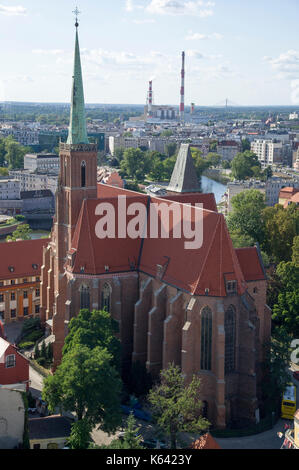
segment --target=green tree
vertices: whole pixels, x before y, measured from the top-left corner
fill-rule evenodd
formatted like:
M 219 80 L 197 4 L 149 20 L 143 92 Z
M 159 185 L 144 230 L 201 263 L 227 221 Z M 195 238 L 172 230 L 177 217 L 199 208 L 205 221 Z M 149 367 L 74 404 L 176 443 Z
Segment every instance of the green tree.
M 147 152 L 144 152 L 139 149 L 130 148 L 124 151 L 124 157 L 120 164 L 121 168 L 125 175 L 137 182 L 141 182 L 145 180 L 144 179 L 147 173 L 149 173 L 152 167 L 152 162 Z
M 294 237 L 293 241 L 292 252 L 292 262 L 297 266 L 299 266 L 299 234 L 298 236 Z
M 242 234 L 240 231 L 241 230 L 230 231 L 230 236 L 232 240 L 234 248 L 238 248 L 249 247 L 254 245 L 254 240 L 251 236 Z
M 4 138 L 0 138 L 0 167 L 6 166 L 5 165 L 6 161 L 5 158 L 6 154 L 5 145 L 5 140 Z
M 132 363 L 131 370 L 128 379 L 128 387 L 130 394 L 134 394 L 138 397 L 143 396 L 148 394 L 151 388 L 153 383 L 151 375 L 147 370 L 144 364 L 143 364 L 138 361 Z
M 44 359 L 46 360 L 47 358 L 47 350 L 45 342 L 45 340 L 43 340 L 41 345 L 40 356 Z
M 94 310 L 91 312 L 86 309 L 82 309 L 77 316 L 72 318 L 69 324 L 69 333 L 66 338 L 63 349 L 63 354 L 67 354 L 69 352 L 77 345 L 84 345 L 91 349 L 98 347 L 107 349 L 111 356 L 112 364 L 119 369 L 120 365 L 120 341 L 116 338 L 116 334 L 118 331 L 118 323 L 113 319 L 109 313 L 104 310 Z
M 236 232 L 244 236 L 249 237 L 260 243 L 264 241 L 264 225 L 262 215 L 265 207 L 264 196 L 260 191 L 253 189 L 243 191 L 232 198 L 232 210 L 227 219 L 229 230 L 231 233 Z
M 171 157 L 176 154 L 177 146 L 178 145 L 174 142 L 171 142 L 165 145 L 165 152 L 168 157 Z
M 71 428 L 71 432 L 70 436 L 67 441 L 68 446 L 72 449 L 87 449 L 92 441 L 91 434 L 92 430 L 92 426 L 86 418 L 81 420 L 73 423 Z
M 264 378 L 262 384 L 262 391 L 266 406 L 266 413 L 278 409 L 282 395 L 290 379 L 288 371 L 290 360 L 291 349 L 290 346 L 292 338 L 290 336 L 284 328 L 277 328 L 273 331 L 270 343 L 264 345 L 265 351 L 265 361 L 263 365 L 264 373 Z
M 11 236 L 7 236 L 6 239 L 6 241 L 12 240 L 13 241 L 17 241 L 18 239 L 25 240 L 30 240 L 31 238 L 30 234 L 32 233 L 32 230 L 31 230 L 29 225 L 27 224 L 20 224 L 17 229 L 13 232 Z
M 40 353 L 38 345 L 38 342 L 36 342 L 34 350 L 34 357 L 36 361 L 40 356 Z
M 208 161 L 209 165 L 214 167 L 218 165 L 220 165 L 219 164 L 221 160 L 221 156 L 219 154 L 215 153 L 208 153 L 207 157 L 206 155 L 206 160 Z
M 173 135 L 173 131 L 168 129 L 169 130 L 165 130 L 161 133 L 161 137 L 169 137 Z
M 285 210 L 281 205 L 278 204 L 273 207 L 268 207 L 263 210 L 263 218 L 265 229 L 265 238 L 263 248 L 274 260 L 277 263 L 291 260 L 292 256 L 292 250 L 294 237 L 296 237 L 299 233 L 299 212 L 294 204 L 289 205 Z
M 168 158 L 163 161 L 164 173 L 164 179 L 166 180 L 170 180 L 176 161 L 176 156 L 171 156 L 173 157 Z
M 24 168 L 24 156 L 28 150 L 28 149 L 20 144 L 21 143 L 16 142 L 12 136 L 10 136 L 5 139 L 5 149 L 6 153 L 5 158 L 8 163 L 10 169 L 19 169 Z
M 229 161 L 227 160 L 223 160 L 221 164 L 222 164 L 222 168 L 224 169 L 228 169 L 231 168 L 231 165 Z
M 76 344 L 70 351 L 63 355 L 61 363 L 56 370 L 53 376 L 48 376 L 44 381 L 44 388 L 42 394 L 43 400 L 47 401 L 50 412 L 54 412 L 59 405 L 62 409 L 75 412 L 79 421 L 86 419 L 89 424 L 93 426 L 97 425 L 104 431 L 110 433 L 115 431 L 120 424 L 121 420 L 120 400 L 121 386 L 121 382 L 118 371 L 112 365 L 112 357 L 106 349 L 103 349 L 98 346 L 92 349 L 82 344 Z
M 139 435 L 140 426 L 136 426 L 136 421 L 132 412 L 130 414 L 127 420 L 127 425 L 124 431 L 124 434 L 122 438 L 113 440 L 108 446 L 102 446 L 101 449 L 143 449 L 142 444 L 141 446 L 142 438 L 140 434 Z
M 250 141 L 246 138 L 244 138 L 241 143 L 242 147 L 242 152 L 249 151 L 250 151 L 251 147 Z
M 7 168 L 3 167 L 0 167 L 0 177 L 4 176 L 3 177 L 9 176 L 9 172 Z
M 205 170 L 209 168 L 210 164 L 211 163 L 202 157 L 202 153 L 199 149 L 191 147 L 191 153 L 194 163 L 196 170 L 196 171 L 198 178 L 200 178 Z
M 179 367 L 171 363 L 167 369 L 162 370 L 160 374 L 161 383 L 157 385 L 150 391 L 148 399 L 152 407 L 154 417 L 158 425 L 166 434 L 170 436 L 171 448 L 176 448 L 177 434 L 180 432 L 200 432 L 206 430 L 209 426 L 209 422 L 201 416 L 202 408 L 202 403 L 199 399 L 200 393 L 200 380 L 194 375 L 190 384 L 186 386 L 184 378 Z
M 274 306 L 272 318 L 274 322 L 277 326 L 285 328 L 286 331 L 295 338 L 299 338 L 299 292 L 298 288 L 299 284 L 299 266 L 291 262 L 281 262 L 277 268 L 277 272 L 282 284 L 282 288 L 278 295 L 277 302 Z
M 253 168 L 256 167 L 261 168 L 261 166 L 256 155 L 252 152 L 246 150 L 245 152 L 237 154 L 232 161 L 231 166 L 232 172 L 232 176 L 238 180 L 244 180 L 254 176 L 254 174 L 257 170 L 253 171 Z

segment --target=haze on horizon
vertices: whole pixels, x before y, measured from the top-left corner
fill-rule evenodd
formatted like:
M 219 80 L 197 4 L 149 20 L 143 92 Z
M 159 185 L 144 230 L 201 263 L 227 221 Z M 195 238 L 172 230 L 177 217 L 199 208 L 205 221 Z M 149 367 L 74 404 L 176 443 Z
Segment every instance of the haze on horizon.
M 224 101 L 226 97 L 239 106 L 282 106 L 299 105 L 299 34 L 298 30 L 299 4 L 297 0 L 273 0 L 269 3 L 256 0 L 143 0 L 114 0 L 110 2 L 99 2 L 95 0 L 78 1 L 78 7 L 81 11 L 79 33 L 86 104 L 145 104 L 148 80 L 153 79 L 154 99 L 155 104 L 179 104 L 181 52 L 186 50 L 186 106 L 195 101 L 197 106 L 213 106 Z M 76 5 L 74 0 L 2 0 L 0 6 L 0 44 L 1 52 L 0 101 L 8 101 L 46 103 L 69 103 L 70 98 L 75 28 L 73 11 Z

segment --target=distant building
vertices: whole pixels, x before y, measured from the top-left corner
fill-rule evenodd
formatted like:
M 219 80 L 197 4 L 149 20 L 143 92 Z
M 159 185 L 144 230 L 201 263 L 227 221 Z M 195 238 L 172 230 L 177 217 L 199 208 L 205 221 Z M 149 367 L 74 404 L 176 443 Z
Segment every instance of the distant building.
M 20 191 L 27 191 L 46 190 L 50 190 L 54 196 L 57 188 L 58 176 L 51 174 L 39 174 L 33 173 L 28 170 L 10 170 L 9 175 L 13 178 L 17 178 L 20 182 Z
M 39 316 L 40 306 L 40 280 L 42 260 L 42 248 L 47 245 L 50 240 L 47 239 L 0 243 L 0 320 L 9 323 L 27 318 Z
M 0 179 L 0 200 L 19 200 L 20 198 L 20 181 L 17 179 Z
M 298 120 L 299 118 L 299 116 L 297 112 L 292 112 L 294 113 L 290 113 L 289 116 L 289 120 Z
M 283 146 L 282 142 L 275 142 L 272 140 L 266 140 L 258 139 L 251 143 L 251 151 L 257 155 L 259 161 L 263 167 L 271 166 L 274 164 L 282 163 L 283 159 Z
M 283 207 L 287 207 L 291 202 L 297 202 L 297 199 L 298 195 L 294 200 L 294 196 L 296 196 L 299 192 L 299 188 L 289 187 L 285 187 L 280 191 L 279 196 L 279 204 L 285 206 Z
M 59 161 L 59 156 L 55 154 L 26 154 L 24 157 L 24 170 L 27 170 L 31 172 L 53 173 L 58 175 L 60 162 Z
M 221 156 L 222 160 L 226 160 L 231 161 L 233 160 L 237 153 L 241 151 L 241 145 L 239 142 L 232 140 L 223 140 L 225 141 L 220 141 L 217 146 L 217 153 Z

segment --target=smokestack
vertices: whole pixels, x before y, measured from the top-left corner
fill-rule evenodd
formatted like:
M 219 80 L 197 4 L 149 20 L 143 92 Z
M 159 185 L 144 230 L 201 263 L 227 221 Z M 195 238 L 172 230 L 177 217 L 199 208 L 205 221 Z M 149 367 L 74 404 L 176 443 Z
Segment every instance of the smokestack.
M 185 90 L 185 52 L 182 52 L 182 61 L 181 80 L 181 89 L 180 93 L 181 97 L 180 102 L 180 121 L 183 122 L 184 122 L 184 114 Z
M 193 114 L 195 109 L 195 103 L 191 103 L 191 114 Z
M 152 113 L 153 96 L 152 84 L 152 80 L 150 81 L 149 82 L 149 88 L 147 101 L 148 109 L 148 115 L 151 115 Z

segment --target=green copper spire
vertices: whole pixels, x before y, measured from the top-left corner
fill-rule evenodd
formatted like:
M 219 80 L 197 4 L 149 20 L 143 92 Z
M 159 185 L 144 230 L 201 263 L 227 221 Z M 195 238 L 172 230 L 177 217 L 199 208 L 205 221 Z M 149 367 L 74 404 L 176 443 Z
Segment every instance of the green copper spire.
M 68 137 L 67 144 L 89 144 L 87 134 L 85 112 L 84 96 L 82 74 L 81 65 L 79 44 L 78 35 L 78 22 L 76 18 L 76 36 L 75 45 L 74 66 L 73 81 L 71 103 L 70 121 Z

